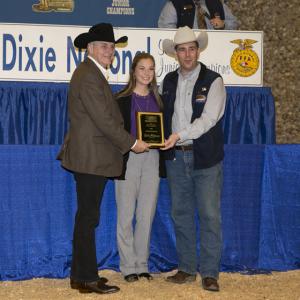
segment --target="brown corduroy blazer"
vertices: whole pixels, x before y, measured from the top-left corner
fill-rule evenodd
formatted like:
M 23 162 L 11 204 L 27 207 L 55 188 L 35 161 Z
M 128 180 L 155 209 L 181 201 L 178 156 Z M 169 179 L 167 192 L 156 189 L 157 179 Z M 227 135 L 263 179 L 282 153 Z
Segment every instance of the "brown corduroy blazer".
M 69 130 L 66 136 L 58 157 L 61 161 L 62 166 L 69 170 L 81 173 L 100 175 L 107 177 L 113 177 L 118 176 L 122 173 L 123 154 L 129 151 L 134 144 L 135 140 L 124 128 L 123 120 L 116 101 L 114 99 L 109 85 L 102 73 L 93 61 L 87 58 L 75 70 L 70 82 L 68 101 Z

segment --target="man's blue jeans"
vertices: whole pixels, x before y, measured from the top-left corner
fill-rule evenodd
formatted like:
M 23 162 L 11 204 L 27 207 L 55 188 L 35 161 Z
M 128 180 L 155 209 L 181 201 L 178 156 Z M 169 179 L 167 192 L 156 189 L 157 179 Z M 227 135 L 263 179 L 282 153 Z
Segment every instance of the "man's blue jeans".
M 210 168 L 194 170 L 193 165 L 193 151 L 187 151 L 175 150 L 176 156 L 174 160 L 166 161 L 167 175 L 171 193 L 172 205 L 172 217 L 175 227 L 176 241 L 176 245 L 178 257 L 178 269 L 190 274 L 197 274 L 197 253 L 196 246 L 197 242 L 195 216 L 195 208 L 199 214 L 200 226 L 200 251 L 199 264 L 201 277 L 212 277 L 218 279 L 222 247 L 221 215 L 220 204 L 223 174 L 222 162 Z

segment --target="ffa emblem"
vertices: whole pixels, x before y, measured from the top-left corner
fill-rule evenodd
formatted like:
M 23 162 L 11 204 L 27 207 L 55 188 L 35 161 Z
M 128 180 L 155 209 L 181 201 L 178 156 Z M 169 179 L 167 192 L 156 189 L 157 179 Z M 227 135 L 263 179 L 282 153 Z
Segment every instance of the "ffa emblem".
M 32 10 L 35 12 L 49 12 L 53 11 L 58 12 L 72 12 L 74 9 L 74 0 L 39 0 L 39 3 L 35 4 L 32 5 Z
M 257 55 L 253 49 L 252 51 L 252 44 L 256 43 L 257 41 L 250 39 L 241 40 L 243 39 L 237 39 L 230 42 L 239 45 L 239 47 L 234 50 L 232 55 L 231 58 L 230 64 L 233 71 L 238 75 L 242 77 L 248 77 L 252 75 L 258 70 L 259 64 L 259 59 Z

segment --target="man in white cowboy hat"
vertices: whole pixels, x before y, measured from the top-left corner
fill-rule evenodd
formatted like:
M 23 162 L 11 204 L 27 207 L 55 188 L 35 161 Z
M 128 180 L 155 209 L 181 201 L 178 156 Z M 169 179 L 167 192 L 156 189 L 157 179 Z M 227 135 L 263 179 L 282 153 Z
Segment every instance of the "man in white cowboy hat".
M 175 275 L 167 277 L 167 281 L 180 284 L 196 280 L 197 268 L 198 261 L 196 247 L 197 242 L 195 216 L 195 209 L 197 209 L 200 223 L 200 248 L 199 267 L 203 288 L 210 291 L 219 291 L 218 279 L 222 245 L 220 201 L 222 184 L 223 135 L 221 122 L 225 107 L 226 94 L 222 78 L 219 74 L 210 70 L 203 64 L 198 62 L 199 53 L 206 48 L 208 41 L 207 32 L 201 32 L 197 37 L 188 26 L 178 28 L 173 41 L 168 39 L 163 41 L 163 49 L 167 55 L 175 56 L 179 63 L 179 69 L 166 75 L 160 89 L 164 106 L 164 121 L 166 141 L 163 149 L 166 161 L 167 176 L 171 193 L 171 212 L 175 230 L 178 259 L 178 270 Z
M 77 200 L 77 210 L 74 229 L 71 274 L 71 288 L 76 289 L 83 293 L 93 292 L 102 294 L 113 293 L 119 291 L 119 287 L 106 285 L 107 279 L 98 277 L 95 238 L 95 229 L 99 223 L 99 210 L 103 193 L 108 177 L 118 176 L 122 173 L 123 155 L 132 149 L 136 153 L 148 150 L 148 144 L 134 138 L 124 129 L 122 117 L 117 103 L 114 99 L 109 85 L 105 77 L 106 71 L 114 59 L 115 44 L 126 42 L 128 37 L 124 36 L 115 41 L 112 24 L 101 23 L 91 27 L 88 32 L 80 34 L 74 41 L 75 46 L 82 49 L 87 49 L 87 58 L 77 67 L 72 76 L 69 89 L 68 100 L 69 129 L 58 157 L 61 161 L 62 166 L 73 173 L 76 182 Z

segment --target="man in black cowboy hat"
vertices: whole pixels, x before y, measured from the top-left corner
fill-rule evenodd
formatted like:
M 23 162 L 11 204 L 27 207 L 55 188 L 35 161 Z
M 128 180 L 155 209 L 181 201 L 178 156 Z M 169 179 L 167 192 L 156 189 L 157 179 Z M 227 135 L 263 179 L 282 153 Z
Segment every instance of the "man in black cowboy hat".
M 113 60 L 115 48 L 115 44 L 126 42 L 128 37 L 124 36 L 115 41 L 112 24 L 101 23 L 91 27 L 87 33 L 83 33 L 76 37 L 74 44 L 77 48 L 87 49 L 87 58 L 76 68 L 71 79 L 68 100 L 68 110 L 70 126 L 63 145 L 58 157 L 63 167 L 73 172 L 76 183 L 77 199 L 77 211 L 75 221 L 73 241 L 73 254 L 71 270 L 71 287 L 82 293 L 96 292 L 101 294 L 112 293 L 119 291 L 118 286 L 108 286 L 106 278 L 100 278 L 98 274 L 95 239 L 95 229 L 99 223 L 99 210 L 103 193 L 108 177 L 118 176 L 122 173 L 123 154 L 131 150 L 137 153 L 148 150 L 148 144 L 134 138 L 123 129 L 123 120 L 117 104 L 114 100 L 110 87 L 104 75 Z

